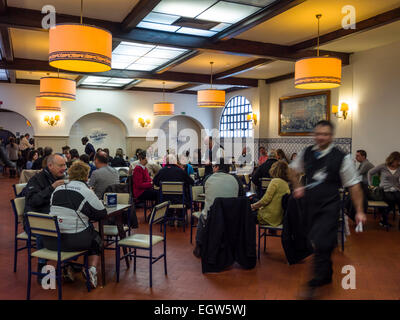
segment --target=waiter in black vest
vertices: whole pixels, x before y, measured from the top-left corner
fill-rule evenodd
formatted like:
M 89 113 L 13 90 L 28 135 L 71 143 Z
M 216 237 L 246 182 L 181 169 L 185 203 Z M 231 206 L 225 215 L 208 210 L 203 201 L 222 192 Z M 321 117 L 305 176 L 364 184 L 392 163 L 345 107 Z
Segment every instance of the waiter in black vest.
M 308 236 L 314 251 L 313 264 L 313 277 L 307 284 L 306 290 L 302 293 L 302 298 L 311 299 L 316 296 L 316 289 L 321 286 L 332 282 L 332 267 L 331 254 L 337 243 L 337 238 L 340 209 L 340 199 L 339 188 L 344 187 L 348 188 L 356 210 L 355 223 L 365 223 L 366 217 L 363 208 L 363 194 L 360 185 L 361 180 L 349 155 L 345 155 L 342 151 L 333 146 L 334 125 L 329 121 L 324 120 L 317 123 L 314 130 L 315 145 L 307 147 L 290 165 L 290 176 L 294 189 L 294 197 L 299 198 L 305 197 L 305 215 L 307 220 Z M 300 185 L 298 176 L 301 172 L 305 174 L 305 186 Z

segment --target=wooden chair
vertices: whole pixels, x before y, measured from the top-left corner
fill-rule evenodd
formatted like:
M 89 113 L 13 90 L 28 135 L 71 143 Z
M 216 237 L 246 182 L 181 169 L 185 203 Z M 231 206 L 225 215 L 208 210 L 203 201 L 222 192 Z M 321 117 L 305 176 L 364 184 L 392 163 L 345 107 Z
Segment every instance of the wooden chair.
M 20 183 L 18 184 L 13 184 L 13 188 L 15 196 L 18 197 L 19 195 L 25 187 L 26 187 L 27 183 Z
M 46 274 L 32 271 L 32 257 L 40 258 L 48 260 L 56 261 L 56 270 L 55 275 L 58 288 L 58 299 L 62 300 L 62 266 L 66 263 L 74 260 L 81 256 L 84 256 L 84 265 L 75 263 L 75 264 L 83 266 L 87 275 L 89 275 L 88 266 L 88 251 L 81 251 L 69 252 L 61 251 L 61 235 L 58 224 L 57 217 L 45 214 L 30 212 L 26 214 L 27 218 L 28 236 L 28 275 L 27 296 L 27 300 L 30 300 L 31 278 L 32 274 L 45 276 Z M 36 236 L 38 235 L 57 238 L 57 250 L 55 251 L 46 249 L 42 249 L 32 252 L 32 248 L 31 244 L 32 236 Z M 89 276 L 86 276 L 86 283 L 87 289 L 90 293 L 90 287 Z
M 180 199 L 179 203 L 172 203 L 169 205 L 169 209 L 174 209 L 174 211 L 181 210 L 183 214 L 183 218 L 171 217 L 173 218 L 166 217 L 166 220 L 173 221 L 177 220 L 179 221 L 183 221 L 183 231 L 185 232 L 186 221 L 187 211 L 188 209 L 185 200 L 185 187 L 183 182 L 168 182 L 164 181 L 166 182 L 161 182 L 160 187 L 160 202 L 165 201 L 170 196 L 174 196 Z
M 376 215 L 376 211 L 379 209 L 385 210 L 388 216 L 389 212 L 389 205 L 384 201 L 368 201 L 368 208 L 372 208 L 374 212 L 374 218 Z M 389 227 L 387 224 L 386 229 L 386 231 L 389 231 Z M 400 223 L 399 225 L 399 230 L 400 228 Z
M 18 197 L 20 198 L 12 199 L 11 201 L 11 205 L 13 210 L 14 216 L 14 267 L 13 269 L 16 273 L 17 265 L 18 252 L 28 248 L 27 247 L 28 236 L 26 232 L 23 232 L 19 233 L 18 228 L 19 224 L 22 224 L 23 220 L 24 211 L 25 203 L 25 197 Z M 19 248 L 18 247 L 18 243 L 20 242 L 24 242 L 24 246 Z M 34 236 L 31 240 L 35 240 Z
M 190 229 L 190 243 L 192 243 L 193 226 L 194 227 L 195 227 L 194 223 L 194 219 L 199 219 L 201 212 L 201 204 L 205 202 L 205 198 L 204 197 L 200 197 L 200 194 L 204 194 L 204 186 L 191 186 L 192 208 L 191 208 Z
M 149 234 L 135 234 L 128 237 L 117 242 L 116 253 L 116 266 L 117 282 L 119 282 L 120 266 L 120 261 L 126 257 L 131 257 L 134 261 L 134 272 L 136 272 L 136 258 L 144 258 L 149 259 L 149 277 L 150 289 L 152 286 L 152 265 L 163 257 L 164 259 L 164 271 L 166 276 L 167 274 L 166 247 L 166 235 L 165 218 L 170 202 L 163 202 L 153 208 L 149 221 Z M 164 224 L 163 232 L 163 236 L 153 235 L 153 225 L 159 223 Z M 163 253 L 157 257 L 153 257 L 153 247 L 162 242 L 163 244 Z M 121 257 L 120 256 L 120 247 L 134 249 Z M 149 255 L 145 256 L 137 255 L 137 249 L 149 251 Z

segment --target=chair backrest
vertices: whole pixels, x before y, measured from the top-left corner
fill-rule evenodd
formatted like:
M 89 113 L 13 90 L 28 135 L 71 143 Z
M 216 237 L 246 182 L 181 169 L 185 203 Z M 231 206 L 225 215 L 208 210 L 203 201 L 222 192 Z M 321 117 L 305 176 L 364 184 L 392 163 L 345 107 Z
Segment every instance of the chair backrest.
M 27 183 L 18 183 L 20 184 L 15 184 L 14 187 L 15 194 L 16 196 L 21 193 L 24 188 L 26 187 Z
M 11 201 L 15 217 L 16 217 L 18 223 L 21 222 L 23 217 L 25 205 L 25 197 L 20 197 L 16 198 L 11 200 Z
M 32 177 L 37 173 L 41 171 L 42 170 L 31 170 L 23 169 L 21 173 L 19 183 L 27 183 L 31 177 Z
M 199 197 L 199 195 L 204 193 L 204 186 L 191 186 L 191 191 L 192 199 L 193 201 L 204 200 L 204 198 Z
M 59 233 L 57 218 L 48 214 L 36 213 L 32 212 L 28 212 L 26 215 L 28 220 L 28 226 L 29 230 L 32 235 L 43 235 L 53 237 L 58 237 Z
M 120 177 L 126 177 L 128 176 L 129 168 L 119 168 L 118 171 Z
M 116 193 L 117 197 L 117 204 L 130 204 L 130 197 L 129 193 Z M 106 202 L 106 195 L 109 193 L 105 193 L 104 196 L 104 202 Z
M 184 193 L 184 183 L 182 182 L 161 182 L 161 187 L 160 185 L 161 191 L 161 193 L 164 195 L 183 195 Z
M 261 188 L 264 190 L 266 190 L 268 187 L 272 179 L 270 178 L 261 178 Z
M 205 173 L 205 168 L 203 167 L 199 167 L 198 169 L 198 173 L 200 178 L 204 177 Z
M 170 202 L 168 201 L 166 201 L 162 203 L 155 206 L 152 211 L 149 221 L 149 224 L 157 223 L 163 220 L 167 212 Z

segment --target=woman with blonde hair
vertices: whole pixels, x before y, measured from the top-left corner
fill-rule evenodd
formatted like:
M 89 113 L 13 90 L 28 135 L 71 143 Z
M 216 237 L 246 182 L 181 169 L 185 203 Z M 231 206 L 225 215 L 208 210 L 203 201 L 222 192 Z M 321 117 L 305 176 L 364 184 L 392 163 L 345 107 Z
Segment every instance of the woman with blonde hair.
M 275 227 L 281 225 L 283 218 L 282 197 L 286 194 L 290 193 L 288 182 L 289 181 L 288 174 L 288 164 L 284 161 L 280 160 L 273 164 L 269 172 L 272 179 L 263 197 L 257 202 L 251 205 L 252 210 L 258 210 L 258 221 L 260 224 L 273 226 Z
M 101 252 L 102 240 L 97 231 L 95 231 L 89 220 L 101 220 L 107 216 L 107 212 L 103 204 L 92 190 L 87 185 L 90 168 L 87 164 L 77 159 L 68 170 L 69 182 L 62 184 L 55 189 L 51 197 L 50 204 L 50 215 L 57 217 L 59 227 L 61 235 L 61 251 L 78 251 L 89 250 L 89 275 L 90 283 L 94 289 L 97 285 L 97 275 L 96 266 L 98 262 L 98 256 Z M 44 247 L 50 250 L 57 250 L 57 239 L 47 237 L 44 241 Z M 72 274 L 71 270 L 68 270 L 68 274 L 71 279 Z

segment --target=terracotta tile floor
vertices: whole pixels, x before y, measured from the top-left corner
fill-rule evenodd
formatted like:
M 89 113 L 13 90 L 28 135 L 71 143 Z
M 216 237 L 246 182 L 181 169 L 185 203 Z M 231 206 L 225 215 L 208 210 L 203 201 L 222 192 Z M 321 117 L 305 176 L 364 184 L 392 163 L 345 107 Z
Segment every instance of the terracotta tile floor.
M 301 286 L 307 279 L 310 258 L 298 265 L 289 266 L 286 262 L 279 238 L 267 238 L 267 253 L 262 253 L 261 262 L 252 270 L 244 270 L 236 265 L 229 270 L 216 274 L 202 274 L 200 261 L 192 255 L 193 246 L 189 242 L 189 229 L 184 234 L 181 228 L 167 228 L 167 245 L 168 277 L 164 276 L 163 263 L 159 262 L 154 265 L 153 289 L 148 288 L 148 264 L 144 259 L 138 261 L 136 275 L 123 264 L 120 283 L 115 283 L 114 258 L 114 251 L 106 251 L 107 285 L 103 288 L 97 288 L 88 294 L 80 274 L 77 274 L 77 282 L 63 285 L 63 299 L 69 299 L 205 299 L 296 299 Z M 337 249 L 333 255 L 334 265 L 334 283 L 324 289 L 323 299 L 400 299 L 400 233 L 396 227 L 387 232 L 380 228 L 372 215 L 369 215 L 365 233 L 351 235 L 346 243 L 344 254 Z M 12 185 L 16 181 L 0 176 L 0 193 L 1 197 L 0 208 L 0 299 L 26 299 L 26 251 L 20 252 L 17 273 L 12 272 L 13 242 L 13 217 L 9 200 L 13 197 Z M 342 267 L 349 264 L 356 267 L 356 290 L 345 290 L 341 288 Z M 44 290 L 33 281 L 31 299 L 57 299 L 56 291 Z M 143 221 L 143 216 L 141 211 L 138 215 L 140 226 L 139 231 L 146 232 L 147 228 Z

